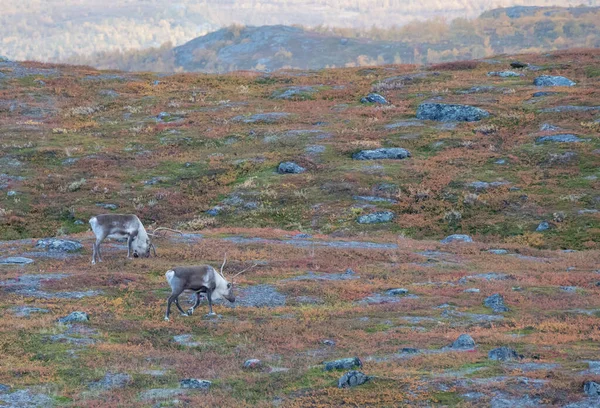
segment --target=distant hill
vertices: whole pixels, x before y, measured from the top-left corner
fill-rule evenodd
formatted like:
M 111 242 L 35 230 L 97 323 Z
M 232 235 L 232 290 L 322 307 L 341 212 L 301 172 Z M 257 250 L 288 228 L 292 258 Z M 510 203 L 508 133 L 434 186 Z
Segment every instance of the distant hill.
M 238 30 L 226 28 L 195 39 L 174 49 L 175 65 L 186 71 L 198 71 L 219 72 L 243 69 L 275 70 L 288 67 L 304 69 L 313 69 L 354 64 L 359 56 L 366 62 L 371 61 L 374 66 L 378 62 L 393 62 L 395 57 L 406 59 L 412 56 L 413 50 L 409 44 L 389 41 L 376 41 L 365 39 L 351 39 L 308 31 L 301 28 L 277 25 L 278 26 L 245 27 Z
M 449 22 L 439 19 L 410 23 L 404 26 L 384 29 L 376 27 L 366 31 L 348 28 L 305 28 L 280 25 L 255 27 L 231 26 L 194 39 L 178 47 L 165 46 L 155 49 L 127 52 L 100 53 L 92 57 L 71 58 L 68 62 L 91 65 L 95 67 L 130 70 L 208 72 L 226 72 L 236 70 L 248 70 L 271 71 L 283 68 L 314 69 L 399 63 L 422 64 L 481 58 L 504 53 L 539 52 L 578 47 L 593 48 L 600 47 L 600 7 L 519 7 L 490 10 L 474 20 L 458 19 Z

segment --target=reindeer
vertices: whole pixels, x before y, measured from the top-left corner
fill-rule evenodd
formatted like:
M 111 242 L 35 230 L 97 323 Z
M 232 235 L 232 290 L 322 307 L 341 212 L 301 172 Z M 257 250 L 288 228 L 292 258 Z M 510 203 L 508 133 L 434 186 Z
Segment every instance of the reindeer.
M 176 267 L 167 271 L 165 275 L 168 282 L 172 290 L 172 292 L 168 299 L 166 312 L 164 320 L 169 322 L 170 308 L 173 301 L 183 317 L 188 316 L 193 314 L 195 309 L 199 306 L 201 298 L 200 294 L 205 292 L 208 301 L 209 309 L 207 316 L 215 316 L 212 307 L 212 301 L 224 298 L 233 304 L 235 301 L 233 278 L 256 266 L 256 264 L 238 273 L 231 278 L 231 282 L 227 280 L 223 274 L 223 269 L 227 259 L 225 254 L 224 261 L 219 272 L 210 265 L 188 266 Z M 181 308 L 178 298 L 185 290 L 195 292 L 196 296 L 195 304 L 186 312 Z
M 150 234 L 146 231 L 143 225 L 137 216 L 132 214 L 101 214 L 91 218 L 89 222 L 96 238 L 93 248 L 92 264 L 96 264 L 96 260 L 102 262 L 101 258 L 100 245 L 106 237 L 120 239 L 126 238 L 128 249 L 127 258 L 131 258 L 132 252 L 134 257 L 149 257 L 152 249 L 156 257 L 156 249 L 150 237 L 156 237 L 159 230 L 167 230 L 180 233 L 179 231 L 163 227 L 156 228 Z

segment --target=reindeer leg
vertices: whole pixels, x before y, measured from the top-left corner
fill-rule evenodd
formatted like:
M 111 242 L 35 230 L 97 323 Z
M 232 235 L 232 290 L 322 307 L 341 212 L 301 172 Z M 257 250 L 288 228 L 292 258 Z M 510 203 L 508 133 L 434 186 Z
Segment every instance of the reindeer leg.
M 169 321 L 170 320 L 169 317 L 171 304 L 173 300 L 173 295 L 171 295 L 170 297 L 169 295 L 167 306 L 166 313 L 164 319 L 165 321 Z
M 128 248 L 127 258 L 131 258 L 132 245 L 133 237 L 134 236 L 130 235 L 129 234 L 127 242 Z
M 93 251 L 91 263 L 93 266 L 96 262 L 96 254 L 97 250 L 96 247 L 96 243 L 93 243 Z
M 185 316 L 185 317 L 189 316 L 181 307 L 178 300 L 178 297 L 176 297 L 174 301 L 177 307 L 181 314 L 181 316 Z
M 212 307 L 212 290 L 208 289 L 206 293 L 207 293 L 207 297 L 209 306 L 209 314 L 208 312 L 207 316 L 214 316 L 217 314 L 213 312 Z
M 200 291 L 196 292 L 196 299 L 195 303 L 192 307 L 188 309 L 187 313 L 191 315 L 192 313 L 193 315 L 194 310 L 199 306 L 201 298 L 200 295 Z

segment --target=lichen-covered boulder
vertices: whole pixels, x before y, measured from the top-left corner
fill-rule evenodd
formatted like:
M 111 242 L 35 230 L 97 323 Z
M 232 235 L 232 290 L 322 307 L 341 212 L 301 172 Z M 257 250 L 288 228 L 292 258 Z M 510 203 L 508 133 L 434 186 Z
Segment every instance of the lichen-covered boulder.
M 281 174 L 299 174 L 305 172 L 306 170 L 305 168 L 293 162 L 283 162 L 279 164 L 277 171 Z
M 361 99 L 361 103 L 371 103 L 384 104 L 388 104 L 388 102 L 384 97 L 379 94 L 375 93 L 371 93 Z
M 534 79 L 534 86 L 565 86 L 570 87 L 576 85 L 576 83 L 569 79 L 563 76 L 558 76 L 542 75 Z
M 362 361 L 357 357 L 350 358 L 346 358 L 322 363 L 326 366 L 323 368 L 327 371 L 346 369 L 349 369 L 357 367 L 362 367 Z
M 504 361 L 517 360 L 523 358 L 516 351 L 508 347 L 499 347 L 489 351 L 488 356 L 489 359 L 499 361 Z
M 369 150 L 365 150 L 355 153 L 352 157 L 356 160 L 367 160 L 390 159 L 403 159 L 411 157 L 411 153 L 407 150 L 402 148 L 378 148 L 380 149 Z
M 387 211 L 383 211 L 381 212 L 377 212 L 361 216 L 356 219 L 359 224 L 373 224 L 391 222 L 395 216 L 393 212 Z
M 346 372 L 338 381 L 338 388 L 349 388 L 361 385 L 369 381 L 373 377 L 368 376 L 363 373 L 359 371 L 353 371 Z
M 422 103 L 417 110 L 417 118 L 423 120 L 430 120 L 446 122 L 468 122 L 479 121 L 485 118 L 489 117 L 489 112 L 477 107 L 467 105 L 453 104 L 429 103 Z

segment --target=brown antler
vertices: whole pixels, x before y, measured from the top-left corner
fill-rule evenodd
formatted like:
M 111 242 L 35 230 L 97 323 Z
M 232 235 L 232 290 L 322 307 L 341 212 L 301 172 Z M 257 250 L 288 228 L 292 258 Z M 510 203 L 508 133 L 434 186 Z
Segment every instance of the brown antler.
M 232 279 L 251 269 L 259 265 L 257 264 L 259 263 L 254 263 L 253 265 L 243 270 L 232 276 Z
M 149 236 L 154 236 L 152 237 L 160 236 L 156 234 L 158 231 L 163 230 L 174 232 L 183 235 L 183 232 L 173 229 L 165 227 L 159 227 L 148 233 Z

